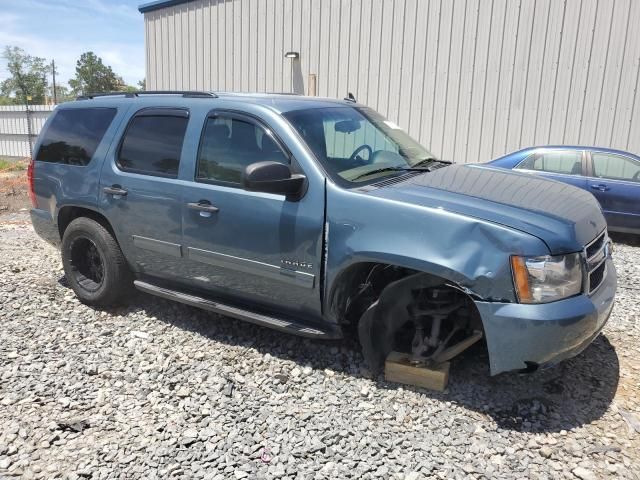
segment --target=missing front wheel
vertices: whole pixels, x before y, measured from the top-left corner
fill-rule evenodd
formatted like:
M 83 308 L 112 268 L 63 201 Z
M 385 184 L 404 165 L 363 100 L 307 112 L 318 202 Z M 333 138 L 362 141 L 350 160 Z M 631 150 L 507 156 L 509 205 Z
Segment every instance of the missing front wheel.
M 431 365 L 447 361 L 461 353 L 482 338 L 482 329 L 480 320 L 472 300 L 463 292 L 453 286 L 445 284 L 439 279 L 423 274 L 415 274 L 391 283 L 384 290 L 377 301 L 369 307 L 361 319 L 359 326 L 359 334 L 364 356 L 373 371 L 379 372 L 382 368 L 385 358 L 392 350 L 409 354 L 411 363 L 422 365 Z

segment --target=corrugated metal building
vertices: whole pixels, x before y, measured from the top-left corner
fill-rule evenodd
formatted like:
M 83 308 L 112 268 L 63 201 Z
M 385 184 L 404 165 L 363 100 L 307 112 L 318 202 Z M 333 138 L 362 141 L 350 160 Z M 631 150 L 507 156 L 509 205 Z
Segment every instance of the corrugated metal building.
M 192 0 L 164 0 L 139 7 L 145 18 L 147 89 L 197 89 L 229 91 L 293 92 L 343 98 L 348 92 L 396 122 L 437 155 L 460 162 L 485 161 L 521 147 L 542 144 L 579 144 L 608 146 L 640 153 L 640 29 L 640 0 Z M 299 52 L 299 59 L 285 58 L 285 52 Z

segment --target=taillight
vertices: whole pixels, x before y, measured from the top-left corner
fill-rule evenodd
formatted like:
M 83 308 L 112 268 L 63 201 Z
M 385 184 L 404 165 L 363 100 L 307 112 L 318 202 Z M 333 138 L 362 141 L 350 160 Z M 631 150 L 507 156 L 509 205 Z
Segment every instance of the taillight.
M 35 163 L 32 158 L 27 169 L 27 176 L 29 188 L 29 196 L 33 207 L 37 209 L 37 201 L 35 193 L 34 179 L 35 169 Z

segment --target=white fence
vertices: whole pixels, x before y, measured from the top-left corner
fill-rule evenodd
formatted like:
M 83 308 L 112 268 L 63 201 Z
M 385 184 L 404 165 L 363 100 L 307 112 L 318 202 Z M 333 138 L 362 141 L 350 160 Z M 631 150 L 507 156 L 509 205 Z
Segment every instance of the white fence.
M 38 135 L 46 120 L 56 106 L 50 105 L 12 105 L 10 106 L 0 106 L 0 158 L 17 158 L 30 157 L 32 148 Z

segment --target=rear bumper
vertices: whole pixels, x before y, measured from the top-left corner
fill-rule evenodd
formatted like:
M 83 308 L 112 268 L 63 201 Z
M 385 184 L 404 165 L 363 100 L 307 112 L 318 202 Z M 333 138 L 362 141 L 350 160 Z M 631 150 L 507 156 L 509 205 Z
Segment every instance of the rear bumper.
M 507 371 L 526 368 L 528 362 L 540 365 L 555 363 L 579 354 L 591 343 L 604 327 L 613 307 L 617 281 L 616 271 L 612 261 L 607 259 L 607 276 L 596 292 L 590 296 L 582 295 L 551 303 L 534 305 L 507 303 L 476 302 L 484 327 L 489 353 L 491 371 L 492 375 Z
M 48 211 L 34 208 L 30 210 L 30 214 L 33 227 L 35 231 L 38 235 L 49 243 L 57 247 L 60 245 L 61 241 L 59 232 L 56 224 L 50 213 Z

